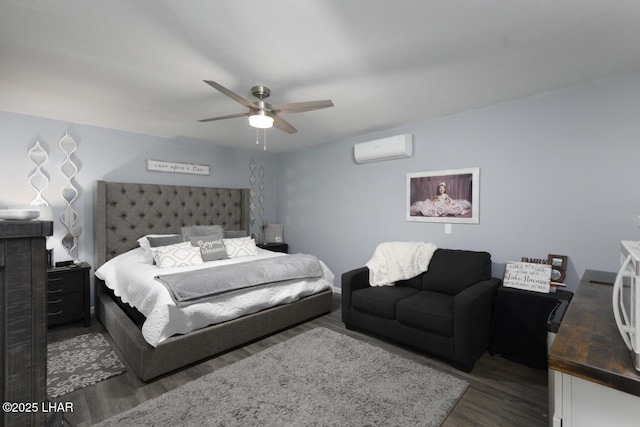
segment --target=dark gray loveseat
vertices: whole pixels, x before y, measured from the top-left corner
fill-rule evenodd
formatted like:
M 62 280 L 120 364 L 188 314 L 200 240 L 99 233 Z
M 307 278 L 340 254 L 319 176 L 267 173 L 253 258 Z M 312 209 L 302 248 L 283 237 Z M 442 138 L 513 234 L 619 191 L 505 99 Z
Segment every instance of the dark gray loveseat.
M 431 259 L 428 271 L 408 280 L 398 282 L 393 286 L 370 287 L 369 282 L 369 268 L 363 267 L 342 274 L 342 319 L 348 329 L 367 331 L 406 344 L 450 361 L 456 368 L 469 372 L 477 360 L 488 347 L 491 319 L 496 290 L 501 283 L 500 279 L 491 277 L 491 257 L 490 253 L 458 250 L 437 249 Z

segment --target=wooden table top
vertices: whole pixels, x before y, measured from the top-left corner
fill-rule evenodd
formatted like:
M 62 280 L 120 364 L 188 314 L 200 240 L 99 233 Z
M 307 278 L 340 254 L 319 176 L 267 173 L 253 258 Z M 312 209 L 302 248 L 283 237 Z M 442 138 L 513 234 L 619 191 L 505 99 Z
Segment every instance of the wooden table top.
M 640 372 L 635 370 L 631 355 L 619 332 L 614 318 L 612 304 L 612 285 L 602 283 L 615 280 L 615 274 L 587 269 L 571 302 L 549 353 L 549 368 L 610 387 L 640 397 Z

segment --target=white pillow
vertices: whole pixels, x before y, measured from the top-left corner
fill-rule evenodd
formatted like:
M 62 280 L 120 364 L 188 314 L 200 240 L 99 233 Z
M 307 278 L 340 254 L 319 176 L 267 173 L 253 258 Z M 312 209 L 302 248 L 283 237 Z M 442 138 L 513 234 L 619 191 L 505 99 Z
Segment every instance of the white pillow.
M 243 238 L 222 239 L 225 246 L 225 249 L 229 258 L 236 258 L 250 256 L 257 256 L 257 248 L 254 240 L 250 237 L 241 237 Z
M 160 268 L 185 267 L 204 264 L 203 263 L 199 247 L 192 246 L 190 242 L 185 242 L 167 246 L 154 247 L 150 248 L 156 263 Z

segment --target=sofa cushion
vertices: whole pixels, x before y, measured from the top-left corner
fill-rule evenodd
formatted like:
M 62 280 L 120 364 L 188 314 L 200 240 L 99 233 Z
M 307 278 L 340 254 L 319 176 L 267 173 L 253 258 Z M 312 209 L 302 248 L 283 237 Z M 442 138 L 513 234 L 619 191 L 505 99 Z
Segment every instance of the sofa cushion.
M 386 319 L 396 319 L 396 306 L 397 302 L 416 294 L 416 293 L 421 292 L 411 287 L 397 286 L 385 286 L 381 287 L 369 287 L 352 292 L 352 307 L 360 311 Z
M 396 317 L 399 322 L 405 325 L 428 332 L 447 337 L 453 336 L 453 296 L 429 291 L 422 291 L 417 294 L 399 301 L 396 308 L 397 312 Z
M 451 295 L 455 295 L 475 283 L 479 281 L 487 280 L 491 278 L 491 255 L 486 252 L 479 252 L 462 250 L 438 249 L 434 254 L 430 262 L 428 271 L 422 275 L 422 289 Z

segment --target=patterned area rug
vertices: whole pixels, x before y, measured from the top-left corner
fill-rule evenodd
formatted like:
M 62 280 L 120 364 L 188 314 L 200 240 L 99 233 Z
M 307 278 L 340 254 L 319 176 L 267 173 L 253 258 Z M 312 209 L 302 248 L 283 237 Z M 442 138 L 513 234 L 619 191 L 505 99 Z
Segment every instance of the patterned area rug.
M 103 422 L 98 426 L 243 426 L 439 426 L 449 413 L 468 386 L 464 380 L 393 354 L 372 345 L 324 328 L 316 328 L 186 384 Z
M 58 342 L 50 343 L 48 347 L 47 379 L 48 393 L 51 398 L 56 398 L 71 392 L 91 385 L 124 372 L 125 368 L 101 333 L 89 333 Z

